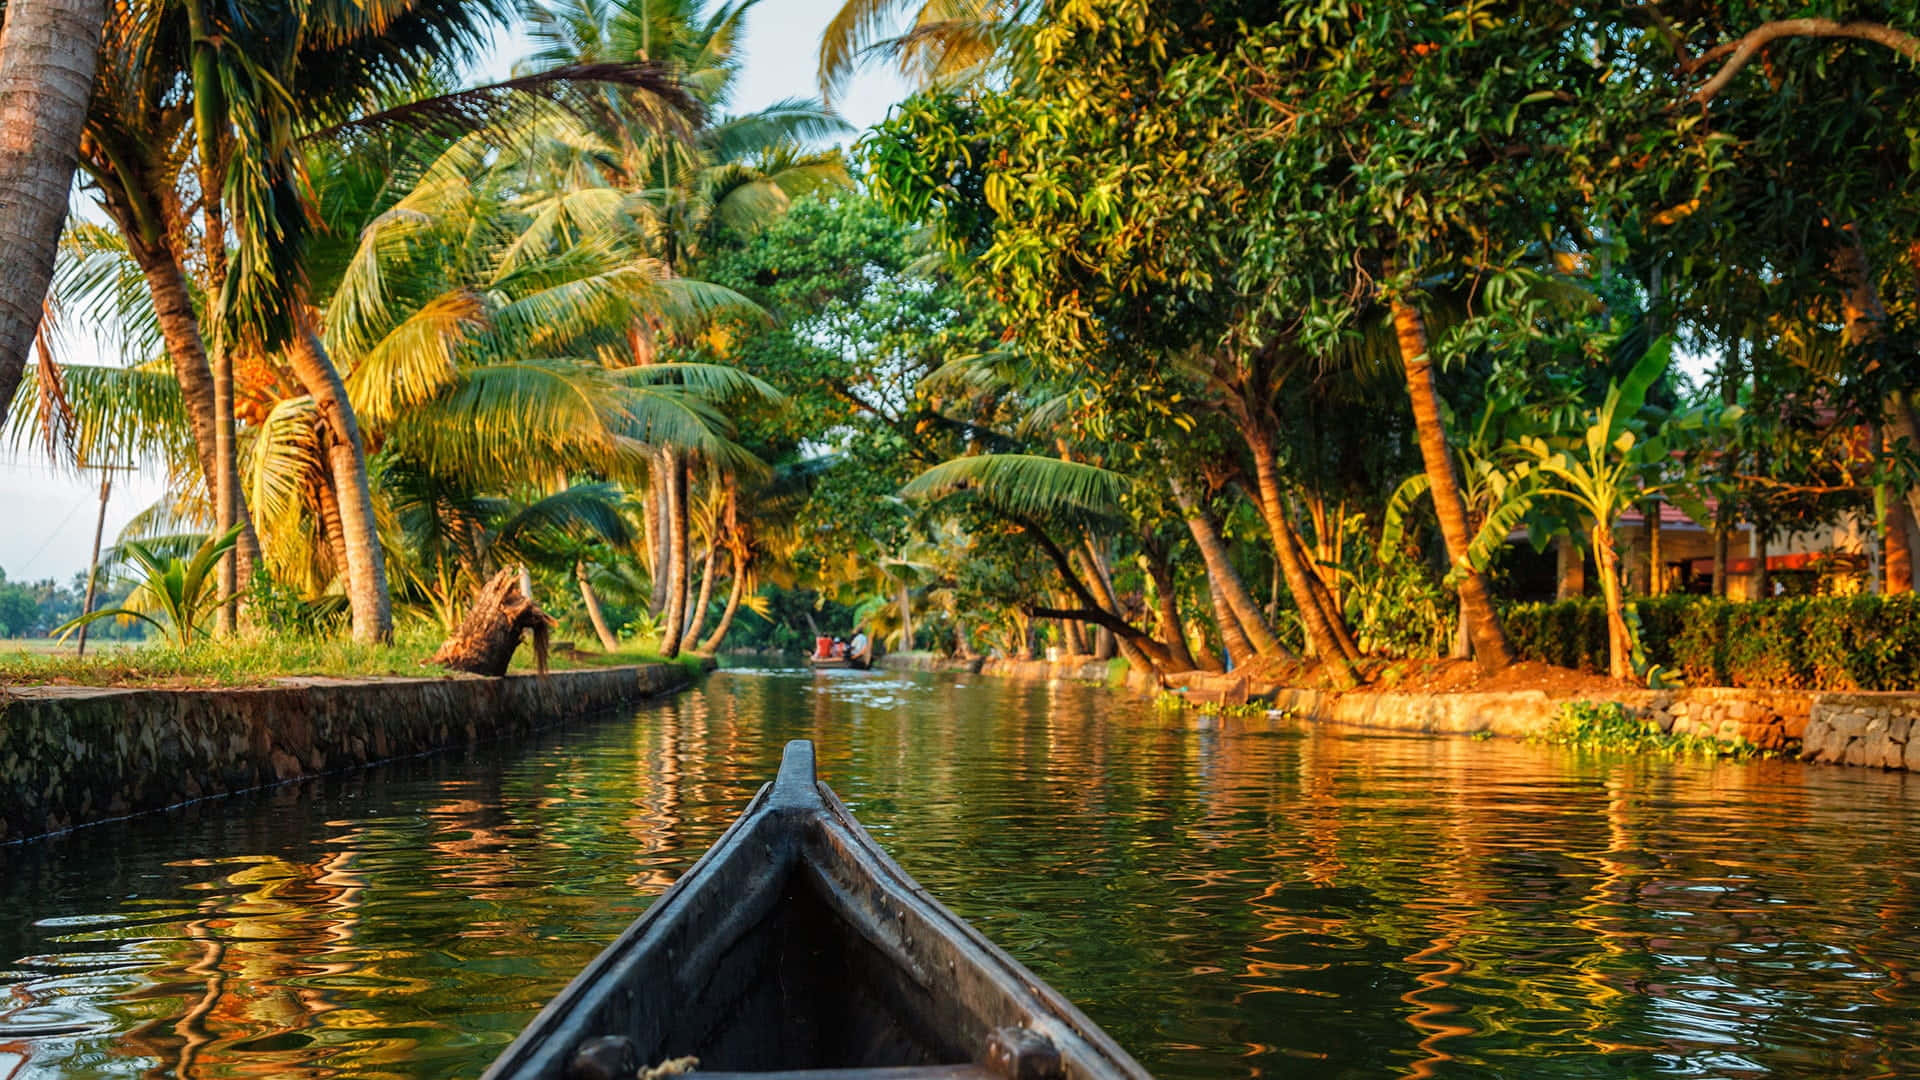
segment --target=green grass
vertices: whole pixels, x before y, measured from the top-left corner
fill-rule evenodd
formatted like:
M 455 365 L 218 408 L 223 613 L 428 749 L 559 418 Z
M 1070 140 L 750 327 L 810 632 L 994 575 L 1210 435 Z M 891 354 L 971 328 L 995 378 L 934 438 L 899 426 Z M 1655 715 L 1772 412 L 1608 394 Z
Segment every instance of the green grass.
M 263 685 L 288 676 L 366 677 L 371 676 L 436 677 L 447 672 L 426 662 L 444 637 L 437 627 L 416 624 L 398 628 L 392 646 L 359 645 L 343 639 L 290 636 L 257 636 L 201 641 L 185 651 L 160 642 L 132 645 L 90 643 L 86 657 L 75 657 L 72 645 L 40 640 L 0 642 L 0 684 L 11 686 L 45 685 L 206 687 Z M 657 653 L 639 642 L 612 653 L 575 651 L 551 657 L 551 669 L 621 666 L 662 662 Z M 511 670 L 530 673 L 537 669 L 530 643 L 516 651 Z M 684 656 L 673 661 L 697 668 L 702 659 Z

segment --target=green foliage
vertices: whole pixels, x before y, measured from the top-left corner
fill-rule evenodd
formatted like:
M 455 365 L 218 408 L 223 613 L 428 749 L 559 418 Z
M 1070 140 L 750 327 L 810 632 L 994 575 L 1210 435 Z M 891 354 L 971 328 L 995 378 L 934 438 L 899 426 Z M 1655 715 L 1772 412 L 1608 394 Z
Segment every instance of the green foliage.
M 136 563 L 143 574 L 126 604 L 78 616 L 54 628 L 53 633 L 63 640 L 82 626 L 107 618 L 130 617 L 147 621 L 169 635 L 174 645 L 183 651 L 191 648 L 203 631 L 202 623 L 222 604 L 234 598 L 217 594 L 213 571 L 219 559 L 234 548 L 242 527 L 237 525 L 218 537 L 207 536 L 188 558 L 164 556 L 155 546 L 131 540 L 121 545 L 119 555 Z
M 252 574 L 245 593 L 248 615 L 257 627 L 272 634 L 305 637 L 326 637 L 344 628 L 349 618 L 346 597 L 336 594 L 312 599 L 302 596 L 299 591 L 278 581 L 267 567 L 258 567 Z
M 1920 690 L 1920 596 L 1794 597 L 1740 603 L 1690 595 L 1636 600 L 1648 662 L 1680 673 L 1689 685 L 1818 690 Z M 1506 612 L 1507 626 L 1519 656 L 1587 671 L 1607 670 L 1605 611 L 1596 597 L 1552 603 L 1515 605 Z
M 1750 757 L 1760 753 L 1753 744 L 1738 740 L 1727 742 L 1703 736 L 1665 732 L 1653 721 L 1634 716 L 1618 703 L 1577 700 L 1562 703 L 1552 729 L 1538 737 L 1540 741 L 1591 751 L 1610 751 L 1671 756 L 1686 754 Z

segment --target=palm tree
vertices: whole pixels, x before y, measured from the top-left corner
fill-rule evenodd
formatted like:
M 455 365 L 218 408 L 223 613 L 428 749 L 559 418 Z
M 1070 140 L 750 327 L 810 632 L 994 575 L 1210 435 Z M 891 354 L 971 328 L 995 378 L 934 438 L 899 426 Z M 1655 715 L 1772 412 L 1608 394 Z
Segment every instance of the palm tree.
M 77 149 L 93 84 L 102 26 L 108 13 L 105 0 L 9 0 L 0 3 L 0 131 L 8 133 L 0 142 L 0 250 L 8 254 L 0 273 L 0 421 L 4 421 L 24 372 L 26 358 L 41 321 L 42 307 L 54 269 L 55 254 L 66 214 Z
M 783 213 L 797 194 L 849 182 L 838 154 L 807 152 L 809 141 L 846 131 L 844 123 L 816 103 L 789 100 L 743 116 L 721 116 L 738 70 L 737 44 L 751 0 L 706 10 L 697 0 L 653 4 L 565 0 L 533 7 L 527 16 L 537 48 L 527 64 L 535 67 L 643 57 L 667 65 L 710 114 L 683 137 L 662 137 L 621 102 L 609 98 L 590 118 L 604 148 L 570 163 L 566 172 L 633 195 L 647 250 L 671 277 L 697 276 L 708 252 L 729 235 L 752 231 Z M 655 565 L 655 606 L 664 619 L 662 654 L 677 656 L 687 630 L 691 555 L 688 521 L 693 460 L 682 446 L 666 445 L 658 450 L 651 468 L 652 520 L 649 531 L 661 554 Z M 638 318 L 630 331 L 630 362 L 637 366 L 653 365 L 663 352 L 693 352 L 702 347 L 695 334 Z
M 822 93 L 830 100 L 872 52 L 892 57 L 902 75 L 918 87 L 982 77 L 989 64 L 1001 54 L 1006 36 L 1019 24 L 1032 5 L 1020 0 L 917 0 L 917 4 L 895 0 L 846 0 L 823 33 L 819 51 L 819 74 Z

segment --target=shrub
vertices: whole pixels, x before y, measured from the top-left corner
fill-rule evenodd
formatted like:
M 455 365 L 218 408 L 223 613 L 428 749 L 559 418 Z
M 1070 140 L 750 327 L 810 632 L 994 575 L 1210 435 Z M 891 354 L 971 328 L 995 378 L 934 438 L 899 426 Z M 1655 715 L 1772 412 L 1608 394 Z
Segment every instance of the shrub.
M 1649 662 L 1680 671 L 1690 685 L 1823 690 L 1920 690 L 1920 595 L 1795 597 L 1741 603 L 1691 595 L 1635 600 Z M 1515 605 L 1506 612 L 1506 624 L 1519 657 L 1592 672 L 1606 671 L 1605 610 L 1596 598 L 1580 598 L 1556 603 Z

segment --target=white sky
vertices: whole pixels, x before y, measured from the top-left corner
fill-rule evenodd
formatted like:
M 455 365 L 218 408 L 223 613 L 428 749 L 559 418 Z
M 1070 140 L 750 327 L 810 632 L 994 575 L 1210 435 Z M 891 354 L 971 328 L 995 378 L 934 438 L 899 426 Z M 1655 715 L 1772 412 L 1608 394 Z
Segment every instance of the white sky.
M 51 577 L 64 582 L 87 567 L 98 505 L 98 474 L 81 475 L 53 468 L 43 452 L 0 446 L 0 506 L 7 507 L 7 521 L 0 524 L 0 567 L 9 581 L 33 581 Z M 743 70 L 732 108 L 747 112 L 787 97 L 809 97 L 817 95 L 816 56 L 821 31 L 843 0 L 763 0 L 748 13 Z M 906 95 L 907 89 L 892 73 L 876 66 L 859 76 L 836 105 L 848 121 L 861 130 L 883 119 L 889 107 Z M 108 544 L 128 520 L 166 493 L 164 472 L 151 468 L 134 475 L 117 473 L 105 523 Z M 483 65 L 487 75 L 502 78 L 522 49 L 516 35 L 506 34 L 494 56 Z M 111 351 L 93 343 L 76 343 L 71 359 L 86 363 L 118 363 Z

